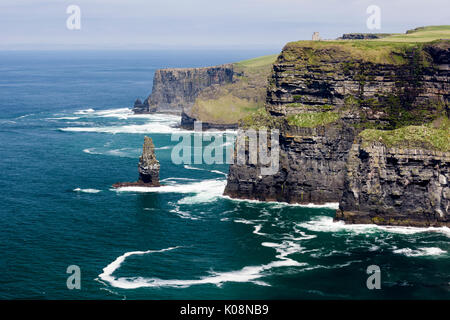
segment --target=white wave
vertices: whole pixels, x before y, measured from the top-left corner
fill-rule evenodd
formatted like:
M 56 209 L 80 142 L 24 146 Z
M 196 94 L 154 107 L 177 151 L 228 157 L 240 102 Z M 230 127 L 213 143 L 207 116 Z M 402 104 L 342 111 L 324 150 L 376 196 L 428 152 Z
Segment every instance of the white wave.
M 32 114 L 27 114 L 14 118 L 16 119 L 20 119 L 35 115 L 34 113 L 30 113 Z
M 172 148 L 172 146 L 166 146 L 162 147 L 155 147 L 155 150 L 167 150 Z
M 240 218 L 239 219 L 235 219 L 232 221 L 236 223 L 249 224 L 255 224 L 255 222 Z
M 175 208 L 169 211 L 176 214 L 180 217 L 184 219 L 197 220 L 198 220 L 201 218 L 192 216 L 189 212 L 187 212 L 180 210 L 180 207 L 176 205 L 175 206 L 174 204 Z
M 139 156 L 139 153 L 141 149 L 135 148 L 124 148 L 116 149 L 104 150 L 97 148 L 88 148 L 83 150 L 83 152 L 90 154 L 99 155 L 107 155 L 114 156 L 131 158 L 135 158 Z
M 184 181 L 198 181 L 198 179 L 189 178 L 177 177 L 172 177 L 170 178 L 166 178 L 159 181 L 161 182 L 165 182 L 167 181 L 173 183 L 172 181 L 179 181 L 177 180 Z
M 265 201 L 250 199 L 244 199 L 232 198 L 228 196 L 221 196 L 224 198 L 234 201 L 244 202 L 260 204 L 269 204 L 277 206 L 274 208 L 279 208 L 282 206 L 294 206 L 310 208 L 323 208 L 338 209 L 339 207 L 339 203 L 335 203 L 315 204 L 311 203 L 307 204 L 289 203 L 285 202 L 269 201 Z
M 74 114 L 81 115 L 90 114 L 94 112 L 95 112 L 95 110 L 91 108 L 87 109 L 79 110 L 75 112 L 74 113 Z
M 263 225 L 259 224 L 255 226 L 254 227 L 253 235 L 254 234 L 262 236 L 268 236 L 268 234 L 260 232 L 261 228 L 262 230 L 262 226 Z
M 113 134 L 124 133 L 135 134 L 158 133 L 163 133 L 168 134 L 176 132 L 183 132 L 183 130 L 177 128 L 171 123 L 164 123 L 151 122 L 144 124 L 135 124 L 119 126 L 88 127 L 73 127 L 59 128 L 59 130 L 66 132 L 84 132 L 107 133 Z M 184 132 L 189 133 L 188 131 L 185 131 Z
M 97 193 L 101 192 L 101 190 L 95 189 L 91 189 L 89 188 L 85 189 L 77 188 L 72 191 L 76 192 L 91 193 Z
M 227 176 L 227 174 L 223 172 L 216 170 L 211 170 L 202 168 L 194 167 L 188 165 L 184 165 L 184 168 L 190 170 L 205 171 L 214 173 L 219 174 L 226 176 Z
M 328 217 L 322 216 L 307 222 L 295 224 L 298 226 L 312 231 L 321 232 L 336 232 L 345 231 L 359 234 L 363 233 L 365 234 L 378 232 L 382 231 L 400 234 L 414 234 L 428 232 L 438 232 L 450 237 L 450 228 L 446 227 L 430 227 L 426 228 L 393 226 L 383 226 L 372 224 L 346 224 L 342 221 L 333 221 L 333 217 Z
M 394 253 L 398 254 L 402 254 L 408 257 L 432 256 L 438 256 L 447 253 L 447 251 L 445 251 L 437 247 L 423 247 L 415 250 L 408 248 L 393 250 Z
M 197 195 L 183 198 L 178 201 L 179 204 L 189 204 L 211 202 L 222 195 L 226 184 L 226 180 L 207 180 L 196 182 L 189 184 L 178 184 L 172 183 L 169 185 L 163 185 L 159 187 L 144 187 L 134 186 L 124 187 L 113 189 L 118 192 L 123 192 L 166 193 L 183 193 L 181 194 L 193 193 Z
M 157 251 L 150 250 L 148 251 L 136 251 L 126 253 L 119 257 L 103 269 L 103 273 L 99 275 L 100 279 L 104 280 L 114 287 L 125 289 L 133 289 L 145 287 L 188 287 L 194 285 L 213 284 L 219 286 L 227 282 L 251 282 L 258 285 L 269 286 L 269 284 L 259 280 L 257 280 L 265 276 L 264 272 L 273 268 L 286 267 L 292 266 L 297 267 L 307 265 L 306 263 L 300 263 L 286 256 L 301 250 L 299 246 L 290 242 L 284 242 L 281 244 L 266 243 L 266 246 L 274 248 L 278 253 L 276 257 L 279 259 L 264 265 L 254 266 L 247 266 L 239 270 L 220 272 L 211 271 L 209 276 L 201 277 L 197 279 L 189 279 L 185 280 L 135 277 L 127 277 L 115 278 L 113 274 L 130 255 L 140 255 L 171 250 L 179 247 L 170 248 Z
M 55 117 L 47 118 L 45 119 L 52 120 L 77 120 L 81 118 L 79 117 L 74 117 L 76 116 L 72 117 L 68 116 L 66 117 Z

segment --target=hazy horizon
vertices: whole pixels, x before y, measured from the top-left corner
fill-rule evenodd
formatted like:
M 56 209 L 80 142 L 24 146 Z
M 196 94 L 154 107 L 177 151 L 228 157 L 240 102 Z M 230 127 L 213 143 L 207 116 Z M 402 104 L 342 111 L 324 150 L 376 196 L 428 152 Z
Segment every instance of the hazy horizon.
M 108 1 L 100 0 L 57 1 L 47 0 L 3 0 L 0 5 L 0 50 L 115 50 L 202 49 L 250 49 L 279 50 L 286 43 L 290 41 L 311 39 L 312 32 L 318 31 L 323 39 L 332 39 L 349 32 L 403 33 L 409 29 L 422 26 L 448 24 L 449 13 L 445 10 L 441 10 L 445 5 L 444 0 L 419 1 L 357 0 L 342 1 L 334 0 L 317 1 L 309 0 L 230 0 L 225 2 L 201 0 L 187 1 L 174 0 L 158 1 L 133 0 L 125 1 L 112 0 Z M 69 30 L 65 24 L 70 15 L 66 12 L 69 5 L 77 5 L 81 10 L 81 30 Z M 381 11 L 381 29 L 368 29 L 366 22 L 369 16 L 365 10 L 371 5 L 377 5 Z

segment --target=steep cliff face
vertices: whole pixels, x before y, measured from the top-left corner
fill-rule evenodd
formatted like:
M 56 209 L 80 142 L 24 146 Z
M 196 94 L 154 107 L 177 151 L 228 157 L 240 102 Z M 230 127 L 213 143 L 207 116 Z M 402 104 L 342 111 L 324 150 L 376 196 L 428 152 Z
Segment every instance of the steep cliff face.
M 303 128 L 287 125 L 280 136 L 280 157 L 279 170 L 276 174 L 262 176 L 260 166 L 254 165 L 239 165 L 235 164 L 230 166 L 227 184 L 224 194 L 235 198 L 254 199 L 265 201 L 279 201 L 291 203 L 312 203 L 321 204 L 333 202 L 338 202 L 343 191 L 345 170 L 348 150 L 351 146 L 355 132 L 354 127 L 343 124 L 339 126 L 322 126 L 314 128 Z
M 204 89 L 213 85 L 219 85 L 232 82 L 234 72 L 231 64 L 218 66 L 201 68 L 169 69 L 161 69 L 156 71 L 154 76 L 153 83 L 152 94 L 143 102 L 147 108 L 146 112 L 157 112 L 164 113 L 181 114 L 184 107 L 187 111 L 191 109 L 199 93 Z
M 449 41 L 439 41 L 424 43 L 363 41 L 301 41 L 286 45 L 273 67 L 273 71 L 267 90 L 266 118 L 282 119 L 275 128 L 281 129 L 280 146 L 280 171 L 272 176 L 261 177 L 259 167 L 252 165 L 231 165 L 225 194 L 239 198 L 282 201 L 300 203 L 313 203 L 340 202 L 344 195 L 348 199 L 350 183 L 344 183 L 350 169 L 356 166 L 354 156 L 350 151 L 354 149 L 362 131 L 367 129 L 392 130 L 406 126 L 430 123 L 440 117 L 447 117 L 449 109 Z M 421 206 L 423 214 L 435 214 L 437 209 L 426 203 L 437 189 L 440 193 L 440 209 L 445 216 L 448 212 L 448 203 L 441 199 L 446 199 L 446 187 L 430 180 L 429 191 L 425 191 L 424 182 L 418 178 L 410 183 L 421 188 L 404 191 L 412 197 L 414 192 L 422 192 L 423 200 Z M 359 198 L 364 204 L 350 204 L 350 200 L 342 200 L 341 217 L 349 216 L 354 208 L 360 208 L 358 212 L 372 212 L 375 204 L 363 202 L 367 191 L 363 187 Z M 442 160 L 436 153 L 424 151 L 424 158 L 419 171 L 432 170 L 433 177 L 446 176 L 444 170 L 433 165 Z M 241 127 L 264 127 L 266 120 L 261 123 L 249 117 L 241 123 Z M 396 162 L 393 167 L 383 169 L 401 172 L 407 168 Z M 410 163 L 414 162 L 412 154 L 389 154 L 388 159 L 398 157 L 412 157 Z M 377 213 L 390 212 L 380 199 Z M 359 181 L 363 182 L 372 179 L 368 168 L 367 175 L 361 176 Z M 362 220 L 371 223 L 382 223 L 382 219 Z M 345 221 L 358 221 L 354 215 Z M 402 203 L 406 203 L 413 198 L 406 197 Z M 407 208 L 397 204 L 397 208 Z M 407 224 L 415 224 L 409 220 Z
M 421 148 L 417 149 L 389 148 L 378 141 L 364 146 L 359 143 L 354 144 L 349 154 L 343 196 L 340 202 L 340 209 L 336 215 L 336 219 L 345 221 L 349 223 L 368 223 L 415 226 L 450 226 L 450 190 L 449 186 L 450 172 L 450 152 L 443 152 Z
M 282 116 L 319 110 L 353 109 L 353 117 L 359 118 L 363 121 L 369 121 L 392 128 L 404 124 L 411 124 L 430 120 L 444 108 L 448 108 L 448 99 L 450 94 L 448 57 L 449 53 L 449 41 L 439 41 L 431 44 L 389 43 L 379 42 L 338 41 L 334 42 L 301 42 L 291 43 L 286 46 L 275 64 L 272 78 L 268 89 L 267 110 L 274 115 Z
M 136 113 L 148 113 L 155 112 L 181 114 L 181 127 L 192 130 L 195 121 L 203 121 L 203 129 L 215 128 L 224 129 L 237 127 L 238 120 L 251 112 L 263 107 L 266 99 L 266 89 L 273 62 L 275 61 L 277 55 L 269 55 L 225 65 L 202 68 L 170 69 L 157 70 L 154 77 L 152 94 L 142 103 L 139 99 L 135 102 L 133 110 Z

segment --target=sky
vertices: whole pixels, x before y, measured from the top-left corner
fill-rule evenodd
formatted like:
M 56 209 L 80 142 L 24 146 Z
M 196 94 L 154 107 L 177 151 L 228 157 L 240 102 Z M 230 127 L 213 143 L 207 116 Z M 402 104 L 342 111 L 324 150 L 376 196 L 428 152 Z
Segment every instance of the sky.
M 323 39 L 332 39 L 349 32 L 402 32 L 420 26 L 450 24 L 450 9 L 449 0 L 259 0 L 72 0 L 0 0 L 0 50 L 23 50 L 132 49 L 151 49 L 190 48 L 231 49 L 235 48 L 250 49 L 261 48 L 279 50 L 286 43 L 290 41 L 311 39 L 312 33 L 318 31 Z M 380 29 L 374 30 L 368 29 L 366 22 L 370 15 L 365 12 L 371 4 L 380 7 Z M 67 28 L 67 21 L 70 16 L 66 11 L 70 5 L 77 5 L 80 9 L 80 30 L 71 30 Z

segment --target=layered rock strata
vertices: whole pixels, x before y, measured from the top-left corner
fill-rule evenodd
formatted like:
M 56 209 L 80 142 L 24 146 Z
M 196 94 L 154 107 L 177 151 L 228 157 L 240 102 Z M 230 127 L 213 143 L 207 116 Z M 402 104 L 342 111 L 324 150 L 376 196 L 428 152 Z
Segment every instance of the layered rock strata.
M 233 68 L 231 64 L 217 66 L 200 68 L 183 68 L 161 69 L 157 70 L 154 75 L 152 91 L 151 95 L 143 102 L 144 108 L 135 108 L 134 110 L 139 113 L 147 113 L 152 112 L 176 114 L 181 115 L 183 109 L 188 110 L 192 107 L 198 94 L 204 89 L 215 84 L 223 84 L 232 82 L 233 74 Z
M 364 146 L 356 142 L 352 147 L 348 157 L 344 186 L 344 190 L 339 209 L 336 215 L 336 220 L 343 220 L 349 223 L 371 223 L 395 225 L 420 226 L 450 226 L 450 187 L 449 183 L 450 175 L 450 152 L 445 152 L 423 149 L 389 148 L 380 143 L 376 142 Z
M 280 171 L 272 176 L 261 176 L 258 166 L 231 164 L 225 194 L 237 198 L 283 201 L 293 203 L 315 203 L 340 202 L 341 208 L 337 217 L 351 223 L 368 223 L 414 225 L 448 225 L 448 155 L 434 149 L 417 147 L 410 150 L 406 148 L 364 150 L 355 157 L 355 149 L 362 150 L 358 143 L 360 133 L 369 128 L 389 131 L 407 126 L 428 125 L 440 116 L 448 120 L 450 87 L 449 76 L 450 41 L 442 40 L 424 44 L 357 41 L 301 41 L 286 45 L 273 67 L 272 75 L 267 89 L 266 118 L 281 119 L 274 127 L 280 129 Z M 247 118 L 241 125 L 257 128 L 272 124 L 272 120 L 259 122 Z M 368 153 L 367 160 L 358 159 Z M 414 193 L 419 202 L 414 205 Z M 445 128 L 444 135 L 449 133 Z
M 116 188 L 131 186 L 156 187 L 160 187 L 159 178 L 160 164 L 156 157 L 155 152 L 155 148 L 152 139 L 148 137 L 144 138 L 143 152 L 139 160 L 138 167 L 139 178 L 137 182 L 123 182 L 114 184 L 113 187 Z

